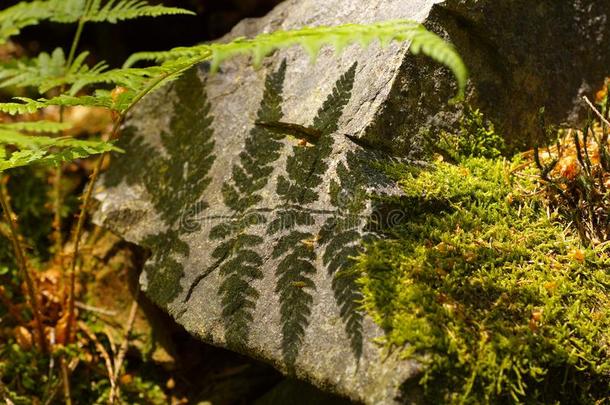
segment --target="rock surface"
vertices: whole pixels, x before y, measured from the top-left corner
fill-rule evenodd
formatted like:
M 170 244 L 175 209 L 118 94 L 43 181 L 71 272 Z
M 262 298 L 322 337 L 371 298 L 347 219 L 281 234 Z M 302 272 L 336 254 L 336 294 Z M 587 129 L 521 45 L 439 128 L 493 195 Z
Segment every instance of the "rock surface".
M 225 63 L 218 74 L 208 75 L 205 65 L 188 72 L 181 80 L 148 96 L 130 118 L 120 141 L 127 154 L 116 159 L 104 179 L 106 189 L 96 194 L 101 204 L 96 220 L 128 240 L 152 251 L 140 281 L 144 292 L 190 332 L 205 341 L 255 357 L 328 390 L 368 403 L 390 403 L 415 399 L 410 393 L 399 392 L 401 385 L 418 374 L 419 365 L 383 351 L 373 340 L 384 332 L 357 308 L 361 294 L 349 264 L 365 242 L 403 215 L 369 199 L 370 193 L 397 194 L 397 189 L 382 174 L 381 166 L 391 161 L 390 155 L 418 157 L 426 130 L 455 122 L 460 112 L 445 103 L 456 91 L 447 72 L 426 59 L 409 56 L 407 44 L 394 44 L 384 49 L 351 47 L 338 57 L 326 48 L 314 66 L 302 49 L 279 51 L 257 71 L 243 57 Z M 265 18 L 241 22 L 227 38 L 312 25 L 328 25 L 405 18 L 421 21 L 455 40 L 474 76 L 470 99 L 484 108 L 509 135 L 532 126 L 526 118 L 537 111 L 540 99 L 554 104 L 551 113 L 567 117 L 583 79 L 595 81 L 600 75 L 596 66 L 580 69 L 578 64 L 596 60 L 591 50 L 607 37 L 607 22 L 591 18 L 603 1 L 576 1 L 556 6 L 544 1 L 529 14 L 525 2 L 512 1 L 500 6 L 488 1 L 392 0 L 359 1 L 341 0 L 286 0 Z M 579 45 L 583 59 L 556 74 L 578 76 L 561 86 L 551 83 L 546 70 L 554 72 L 574 49 L 564 43 L 549 56 L 531 52 L 538 44 L 556 42 L 527 38 L 528 32 L 547 32 L 535 24 L 548 24 L 548 34 L 565 29 L 588 44 Z M 307 146 L 301 139 L 312 131 L 320 138 Z M 518 102 L 531 108 L 512 108 L 511 98 L 523 91 Z

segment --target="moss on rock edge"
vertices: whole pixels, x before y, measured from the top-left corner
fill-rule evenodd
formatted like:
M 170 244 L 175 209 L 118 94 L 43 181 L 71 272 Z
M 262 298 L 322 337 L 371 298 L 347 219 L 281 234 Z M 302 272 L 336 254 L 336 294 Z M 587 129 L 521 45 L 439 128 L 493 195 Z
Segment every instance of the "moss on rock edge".
M 464 158 L 457 166 L 438 161 L 432 171 L 395 166 L 391 172 L 398 178 L 407 196 L 399 201 L 407 217 L 387 237 L 370 245 L 357 261 L 364 293 L 364 307 L 387 333 L 383 341 L 389 348 L 400 348 L 405 358 L 415 357 L 425 365 L 421 381 L 428 398 L 445 402 L 488 403 L 538 402 L 587 403 L 608 400 L 610 389 L 610 354 L 609 255 L 605 247 L 587 248 L 556 214 L 548 211 L 542 196 L 536 193 L 536 175 L 531 168 L 512 173 L 519 161 Z

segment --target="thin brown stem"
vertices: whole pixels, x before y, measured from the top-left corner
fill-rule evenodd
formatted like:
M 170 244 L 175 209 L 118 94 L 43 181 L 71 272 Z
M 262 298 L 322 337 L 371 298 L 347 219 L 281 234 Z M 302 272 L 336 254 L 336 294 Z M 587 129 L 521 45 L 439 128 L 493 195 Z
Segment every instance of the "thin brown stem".
M 51 389 L 50 395 L 47 397 L 43 404 L 45 405 L 49 405 L 54 402 L 54 399 L 58 392 L 61 386 L 63 386 L 62 382 L 63 380 L 62 381 L 58 381 Z M 77 356 L 70 361 L 70 362 L 67 367 L 68 376 L 69 375 L 75 370 L 81 360 Z
M 103 345 L 99 341 L 96 336 L 88 327 L 84 322 L 79 322 L 78 325 L 85 333 L 88 337 L 91 342 L 93 342 L 97 350 L 103 359 L 104 360 L 108 375 L 111 386 L 111 390 L 114 390 L 115 382 L 113 366 L 113 363 L 107 351 Z
M 61 252 L 63 243 L 61 231 L 62 223 L 61 215 L 62 195 L 61 185 L 62 177 L 62 165 L 60 164 L 55 169 L 55 175 L 53 181 L 53 216 L 53 239 L 55 250 L 55 254 L 60 254 Z
M 65 404 L 68 405 L 72 405 L 72 400 L 70 390 L 70 383 L 69 381 L 70 377 L 70 373 L 64 356 L 62 355 L 60 359 L 60 365 L 62 384 L 63 387 Z
M 112 386 L 109 399 L 109 404 L 114 404 L 114 402 L 118 397 L 120 393 L 120 387 L 117 380 L 120 378 L 122 367 L 127 350 L 129 341 L 129 338 L 134 325 L 138 307 L 138 299 L 139 291 L 138 289 L 131 306 L 128 320 L 125 328 L 123 340 L 119 349 L 114 366 L 114 383 L 111 383 Z
M 55 169 L 55 175 L 53 181 L 53 239 L 55 255 L 60 255 L 63 247 L 63 239 L 61 230 L 62 226 L 61 210 L 62 202 L 62 190 L 61 186 L 63 170 L 63 164 L 58 164 Z M 60 110 L 59 121 L 60 123 L 64 122 L 64 106 L 60 106 Z
M 82 197 L 82 201 L 76 227 L 73 236 L 73 250 L 71 260 L 69 277 L 68 304 L 68 314 L 66 334 L 70 342 L 72 335 L 71 331 L 73 326 L 75 315 L 75 297 L 76 275 L 76 269 L 82 235 L 87 212 L 96 182 L 103 166 L 103 163 L 107 153 L 103 153 L 97 162 L 90 176 L 89 181 Z M 115 140 L 119 132 L 123 117 L 119 117 L 115 122 L 110 140 Z
M 588 98 L 587 96 L 583 96 L 583 99 L 593 111 L 601 120 L 603 123 L 609 127 L 610 127 L 610 122 L 602 115 Z
M 18 230 L 17 219 L 11 208 L 6 186 L 6 178 L 0 180 L 0 204 L 3 210 L 5 218 L 9 225 L 11 233 L 11 240 L 15 254 L 18 267 L 26 283 L 27 290 L 30 297 L 30 301 L 38 335 L 40 347 L 43 352 L 47 354 L 48 350 L 46 341 L 38 297 L 34 282 L 29 272 L 26 256 L 23 248 L 21 244 Z

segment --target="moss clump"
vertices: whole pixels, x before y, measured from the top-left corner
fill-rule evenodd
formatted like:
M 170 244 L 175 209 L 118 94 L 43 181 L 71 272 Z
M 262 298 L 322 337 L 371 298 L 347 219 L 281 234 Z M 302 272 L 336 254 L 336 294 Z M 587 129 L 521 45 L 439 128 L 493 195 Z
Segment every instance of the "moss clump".
M 416 358 L 426 366 L 421 381 L 429 398 L 446 402 L 484 403 L 543 402 L 590 403 L 607 399 L 610 391 L 610 355 L 608 341 L 610 336 L 609 255 L 603 248 L 587 248 L 546 206 L 536 190 L 536 175 L 529 169 L 513 174 L 510 169 L 520 162 L 469 157 L 456 166 L 439 161 L 433 170 L 419 170 L 403 167 L 393 167 L 407 196 L 401 202 L 407 217 L 404 222 L 393 228 L 388 238 L 373 243 L 358 259 L 365 308 L 386 331 L 385 342 L 388 347 L 401 347 L 405 357 Z

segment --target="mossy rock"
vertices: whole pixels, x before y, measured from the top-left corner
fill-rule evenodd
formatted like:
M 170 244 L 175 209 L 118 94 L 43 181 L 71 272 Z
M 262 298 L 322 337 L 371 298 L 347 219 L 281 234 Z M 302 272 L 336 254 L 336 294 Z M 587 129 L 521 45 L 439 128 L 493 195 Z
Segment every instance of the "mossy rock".
M 556 212 L 548 211 L 540 189 L 536 186 L 537 174 L 533 169 L 513 171 L 521 162 L 468 157 L 456 165 L 440 162 L 431 170 L 422 171 L 404 167 L 393 168 L 407 196 L 401 202 L 408 214 L 403 223 L 393 229 L 390 237 L 372 244 L 358 260 L 366 309 L 386 332 L 383 341 L 388 348 L 400 347 L 404 357 L 421 359 L 425 371 L 421 380 L 429 400 L 460 403 L 592 403 L 607 400 L 610 387 L 610 366 L 609 345 L 610 309 L 608 264 L 610 259 L 607 249 L 586 247 Z
M 350 47 L 338 56 L 323 48 L 316 65 L 302 49 L 279 50 L 256 70 L 243 57 L 228 61 L 212 76 L 205 64 L 189 71 L 184 77 L 150 95 L 132 112 L 119 143 L 127 154 L 115 158 L 105 178 L 106 190 L 99 192 L 98 222 L 151 252 L 139 284 L 149 297 L 191 333 L 207 342 L 264 360 L 285 373 L 307 380 L 319 387 L 369 404 L 418 400 L 409 383 L 424 376 L 458 376 L 447 380 L 491 398 L 489 376 L 496 371 L 486 360 L 480 377 L 464 364 L 461 374 L 443 367 L 448 362 L 473 363 L 458 356 L 466 349 L 475 352 L 467 333 L 461 346 L 445 338 L 435 321 L 453 325 L 441 310 L 456 304 L 456 333 L 462 333 L 459 311 L 472 311 L 472 320 L 487 313 L 490 300 L 517 300 L 510 320 L 500 322 L 498 337 L 523 316 L 534 343 L 554 341 L 543 333 L 553 308 L 545 308 L 544 287 L 519 286 L 510 270 L 545 281 L 552 273 L 541 265 L 530 272 L 532 258 L 568 257 L 571 248 L 587 251 L 563 235 L 563 226 L 548 219 L 540 198 L 523 199 L 521 208 L 505 200 L 524 184 L 493 160 L 464 160 L 448 153 L 447 159 L 461 164 L 440 163 L 435 170 L 422 163 L 427 145 L 439 145 L 439 127 L 456 128 L 464 111 L 446 102 L 455 94 L 454 83 L 442 67 L 410 54 L 407 43 L 386 46 Z M 556 9 L 546 0 L 532 16 L 522 1 L 499 5 L 486 1 L 472 2 L 431 0 L 362 2 L 338 0 L 288 0 L 262 19 L 243 22 L 224 40 L 278 29 L 407 18 L 423 22 L 454 40 L 472 70 L 474 77 L 469 99 L 497 120 L 500 131 L 508 140 L 529 141 L 530 116 L 549 88 L 547 70 L 535 68 L 543 56 L 526 47 L 502 48 L 514 77 L 482 62 L 496 56 L 494 45 L 509 39 L 514 46 L 527 31 L 516 33 L 511 24 L 522 15 L 529 24 L 548 24 L 557 32 L 582 39 L 584 60 L 591 60 L 600 43 L 587 41 L 592 34 L 589 26 L 582 32 L 572 24 L 575 14 L 589 18 L 581 1 Z M 556 117 L 567 115 L 577 90 L 571 81 L 553 94 Z M 470 120 L 480 128 L 462 131 L 466 139 L 496 134 L 475 109 Z M 459 151 L 495 157 L 500 148 L 457 141 Z M 428 260 L 437 260 L 435 246 L 460 242 L 457 252 L 448 248 L 430 274 Z M 526 83 L 541 84 L 526 88 L 523 109 L 514 109 L 510 102 Z M 502 381 L 499 398 L 519 391 L 522 381 L 506 378 L 518 388 L 506 391 Z M 598 68 L 577 73 L 585 81 L 597 78 Z M 606 38 L 607 23 L 595 21 L 599 38 Z M 459 307 L 478 292 L 483 294 L 473 307 Z M 570 43 L 553 55 L 571 55 L 575 44 Z M 490 11 L 494 25 L 487 26 L 481 16 Z M 502 356 L 509 351 L 484 351 L 485 356 Z M 493 33 L 489 40 L 480 39 L 479 31 Z M 595 10 L 604 2 L 584 2 Z M 438 299 L 436 288 L 448 290 Z M 475 270 L 469 263 L 486 264 Z M 448 274 L 438 282 L 434 274 Z M 399 177 L 391 182 L 388 172 Z

